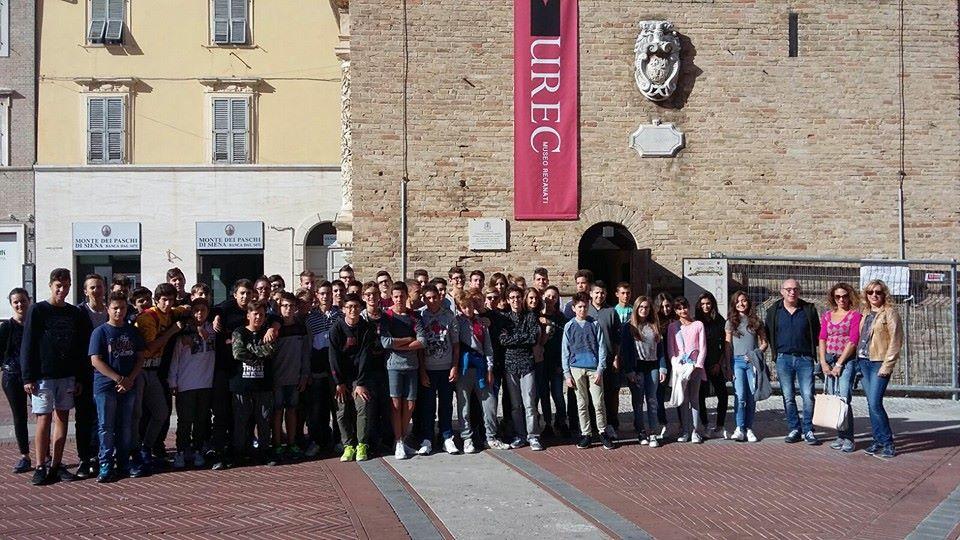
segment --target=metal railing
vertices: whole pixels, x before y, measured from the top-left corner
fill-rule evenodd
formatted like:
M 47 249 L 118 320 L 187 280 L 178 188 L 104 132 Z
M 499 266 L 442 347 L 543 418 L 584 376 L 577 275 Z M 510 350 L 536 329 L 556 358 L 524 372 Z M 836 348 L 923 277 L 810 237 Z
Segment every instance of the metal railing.
M 727 260 L 729 293 L 744 289 L 761 314 L 781 297 L 779 290 L 783 281 L 792 278 L 799 282 L 804 300 L 815 303 L 819 312 L 828 309 L 827 294 L 832 286 L 839 282 L 846 282 L 862 293 L 861 284 L 875 277 L 883 279 L 891 289 L 891 296 L 901 316 L 904 327 L 904 343 L 900 361 L 892 377 L 891 387 L 904 390 L 950 393 L 956 399 L 960 394 L 958 368 L 960 345 L 958 341 L 957 260 L 881 260 L 819 257 L 779 257 L 744 255 L 735 256 L 711 253 L 710 258 Z

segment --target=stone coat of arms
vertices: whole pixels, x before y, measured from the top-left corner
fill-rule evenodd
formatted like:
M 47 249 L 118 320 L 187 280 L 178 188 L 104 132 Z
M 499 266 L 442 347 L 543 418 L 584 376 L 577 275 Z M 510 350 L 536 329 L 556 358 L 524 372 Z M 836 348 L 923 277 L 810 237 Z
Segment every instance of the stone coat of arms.
M 635 79 L 640 92 L 647 98 L 653 101 L 662 101 L 668 99 L 676 89 L 680 66 L 680 51 L 681 47 L 679 37 L 671 21 L 639 21 L 639 33 L 635 45 Z

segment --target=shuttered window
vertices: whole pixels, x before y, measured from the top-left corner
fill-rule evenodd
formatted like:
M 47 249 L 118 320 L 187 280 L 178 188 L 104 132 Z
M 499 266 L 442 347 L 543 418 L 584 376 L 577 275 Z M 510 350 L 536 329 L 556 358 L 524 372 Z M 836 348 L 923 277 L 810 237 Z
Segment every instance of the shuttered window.
M 125 110 L 123 97 L 105 97 L 103 98 L 88 98 L 88 153 L 87 162 L 92 164 L 103 163 L 125 163 Z
M 213 6 L 213 42 L 219 44 L 246 44 L 248 40 L 248 0 L 212 0 Z
M 125 0 L 90 0 L 90 23 L 88 29 L 87 38 L 90 43 L 120 43 L 122 39 L 122 32 L 124 24 Z
M 213 163 L 220 163 L 241 164 L 250 162 L 250 98 L 214 98 L 212 102 L 213 130 Z

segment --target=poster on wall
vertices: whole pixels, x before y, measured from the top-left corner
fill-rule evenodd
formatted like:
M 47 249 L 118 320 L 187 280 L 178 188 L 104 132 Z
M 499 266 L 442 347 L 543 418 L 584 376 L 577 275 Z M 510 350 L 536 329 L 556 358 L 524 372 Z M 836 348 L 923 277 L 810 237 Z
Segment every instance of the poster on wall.
M 727 318 L 728 304 L 728 265 L 726 259 L 683 259 L 683 273 L 684 295 L 691 304 L 691 311 L 695 310 L 695 303 L 700 295 L 705 292 L 711 292 L 717 300 L 717 310 L 723 317 Z
M 516 220 L 575 220 L 579 218 L 578 63 L 578 6 L 576 0 L 514 0 L 514 210 Z
M 0 226 L 0 290 L 5 294 L 14 288 L 23 286 L 23 275 L 25 259 L 24 229 L 23 225 L 13 225 L 9 226 Z M 5 319 L 12 316 L 12 309 L 5 297 L 0 302 L 0 317 Z

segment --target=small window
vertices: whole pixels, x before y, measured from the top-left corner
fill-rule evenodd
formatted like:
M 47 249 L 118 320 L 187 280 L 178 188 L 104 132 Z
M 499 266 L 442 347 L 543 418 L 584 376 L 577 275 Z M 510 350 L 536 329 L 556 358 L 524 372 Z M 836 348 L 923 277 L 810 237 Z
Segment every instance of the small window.
M 248 0 L 212 0 L 212 41 L 217 44 L 231 44 L 236 45 L 248 43 Z
M 125 98 L 118 97 L 97 97 L 88 99 L 88 150 L 87 163 L 92 164 L 112 164 L 125 162 Z
M 88 42 L 94 44 L 117 44 L 122 42 L 125 11 L 125 0 L 90 0 L 90 21 L 87 33 Z
M 250 99 L 246 97 L 236 98 L 218 98 L 212 98 L 213 149 L 213 163 L 238 164 L 250 163 Z
M 798 13 L 788 13 L 788 57 L 798 57 Z
M 10 28 L 9 15 L 9 4 L 10 0 L 0 0 L 0 57 L 9 57 L 9 32 Z

